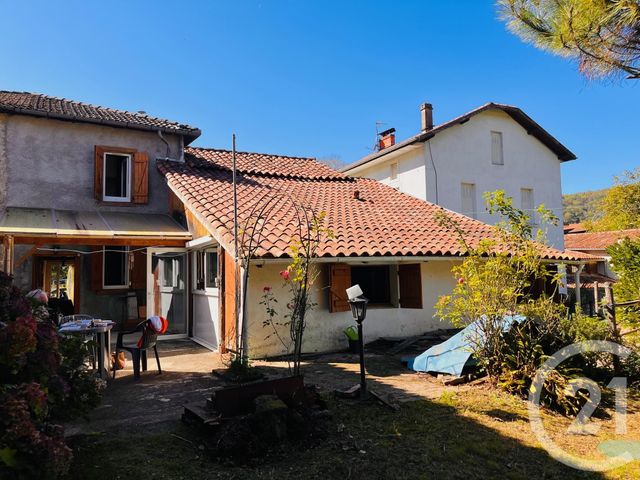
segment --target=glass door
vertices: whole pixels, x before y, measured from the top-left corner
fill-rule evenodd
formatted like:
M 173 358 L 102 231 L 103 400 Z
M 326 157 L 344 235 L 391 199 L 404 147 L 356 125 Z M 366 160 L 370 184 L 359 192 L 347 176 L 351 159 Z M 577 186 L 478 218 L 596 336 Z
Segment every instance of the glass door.
M 150 248 L 147 251 L 147 316 L 157 315 L 165 317 L 168 321 L 168 329 L 163 337 L 165 338 L 169 335 L 173 337 L 187 335 L 188 304 L 187 299 L 187 270 L 188 266 L 186 250 L 182 249 Z

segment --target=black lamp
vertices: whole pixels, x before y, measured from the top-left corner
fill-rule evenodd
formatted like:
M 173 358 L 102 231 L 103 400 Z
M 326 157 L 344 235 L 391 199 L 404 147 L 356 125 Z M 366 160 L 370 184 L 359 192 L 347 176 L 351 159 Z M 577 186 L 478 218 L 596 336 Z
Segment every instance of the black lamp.
M 359 325 L 363 322 L 366 316 L 367 306 L 369 300 L 362 296 L 359 296 L 354 299 L 350 299 L 349 301 L 354 319 L 355 319 Z
M 363 296 L 363 292 L 359 286 L 359 284 L 347 289 L 347 293 L 353 316 L 357 323 L 358 333 L 358 338 L 360 362 L 360 398 L 365 398 L 367 394 L 365 368 L 364 353 L 363 330 L 362 324 L 366 316 L 367 305 L 369 300 Z

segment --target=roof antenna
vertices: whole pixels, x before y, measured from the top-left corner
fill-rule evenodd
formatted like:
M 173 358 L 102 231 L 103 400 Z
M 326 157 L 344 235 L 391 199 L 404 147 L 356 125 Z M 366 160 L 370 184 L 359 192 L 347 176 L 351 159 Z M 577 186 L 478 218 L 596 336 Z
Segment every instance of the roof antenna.
M 376 130 L 375 138 L 373 146 L 370 150 L 373 152 L 378 151 L 378 142 L 380 130 L 379 126 L 387 125 L 387 123 L 380 121 L 376 121 L 375 124 L 375 132 Z

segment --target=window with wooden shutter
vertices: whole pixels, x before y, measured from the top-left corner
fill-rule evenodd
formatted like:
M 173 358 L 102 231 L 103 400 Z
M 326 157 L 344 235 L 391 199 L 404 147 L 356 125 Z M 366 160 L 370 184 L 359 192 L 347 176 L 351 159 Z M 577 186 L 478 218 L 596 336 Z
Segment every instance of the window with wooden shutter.
M 99 146 L 95 146 L 94 153 L 94 195 L 97 201 L 103 201 L 103 183 L 104 161 L 104 157 L 105 151 L 104 147 Z
M 103 289 L 103 247 L 96 247 L 92 250 L 92 254 L 90 255 L 91 277 L 91 289 L 95 292 L 101 292 Z
M 332 313 L 339 312 L 350 311 L 350 306 L 347 300 L 346 289 L 351 286 L 351 266 L 344 264 L 334 264 L 330 266 L 330 278 L 329 301 L 329 311 Z
M 146 152 L 136 152 L 134 155 L 133 180 L 133 203 L 148 203 L 148 156 Z
M 103 146 L 94 146 L 94 197 L 101 202 L 111 202 L 119 204 L 144 203 L 148 202 L 148 155 L 143 152 L 138 152 L 134 149 L 130 148 Z M 137 183 L 133 183 L 137 177 Z
M 419 309 L 423 308 L 421 277 L 421 268 L 420 264 L 400 264 L 398 270 L 399 276 L 400 306 L 403 308 L 412 308 Z
M 492 155 L 492 164 L 497 165 L 504 165 L 503 141 L 502 132 L 492 131 L 491 133 Z
M 147 271 L 146 253 L 145 250 L 135 250 L 133 253 L 133 266 L 131 270 L 131 289 L 140 290 L 146 289 Z
M 476 201 L 476 189 L 475 184 L 471 183 L 461 183 L 461 213 L 469 217 L 473 218 L 477 218 Z

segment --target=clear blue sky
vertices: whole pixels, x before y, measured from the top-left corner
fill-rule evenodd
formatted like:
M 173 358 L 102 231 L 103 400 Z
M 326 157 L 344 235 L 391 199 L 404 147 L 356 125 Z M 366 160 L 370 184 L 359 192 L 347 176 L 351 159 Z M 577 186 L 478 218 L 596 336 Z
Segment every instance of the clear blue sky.
M 437 124 L 491 100 L 518 105 L 578 155 L 579 160 L 563 165 L 563 189 L 567 193 L 609 186 L 612 175 L 640 165 L 638 111 L 640 104 L 640 81 L 590 82 L 581 77 L 572 63 L 537 50 L 507 32 L 492 1 L 277 1 L 180 2 L 176 1 L 76 2 L 0 0 L 2 23 L 0 49 L 0 89 L 34 91 L 127 110 L 144 110 L 154 115 L 191 123 L 204 131 L 196 145 L 229 148 L 231 133 L 238 134 L 238 149 L 337 158 L 349 163 L 368 153 L 374 139 L 376 120 L 396 128 L 401 139 L 419 131 L 419 103 L 432 102 Z

